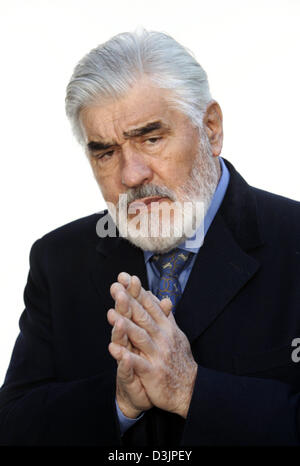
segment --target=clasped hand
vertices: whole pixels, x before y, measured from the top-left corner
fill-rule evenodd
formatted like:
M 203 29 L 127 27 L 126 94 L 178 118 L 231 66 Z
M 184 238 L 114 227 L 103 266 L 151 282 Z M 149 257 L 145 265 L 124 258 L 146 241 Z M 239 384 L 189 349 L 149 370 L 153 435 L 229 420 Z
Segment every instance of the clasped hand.
M 118 364 L 116 386 L 116 398 L 120 409 L 127 417 L 136 418 L 141 412 L 149 409 L 153 406 L 175 413 L 186 418 L 192 396 L 197 370 L 197 365 L 193 357 L 188 339 L 178 327 L 171 311 L 172 305 L 169 299 L 160 300 L 149 291 L 144 290 L 138 277 L 123 272 L 118 275 L 118 281 L 112 284 L 110 291 L 116 306 L 107 312 L 108 321 L 112 326 L 112 335 L 109 347 L 110 354 L 114 357 Z

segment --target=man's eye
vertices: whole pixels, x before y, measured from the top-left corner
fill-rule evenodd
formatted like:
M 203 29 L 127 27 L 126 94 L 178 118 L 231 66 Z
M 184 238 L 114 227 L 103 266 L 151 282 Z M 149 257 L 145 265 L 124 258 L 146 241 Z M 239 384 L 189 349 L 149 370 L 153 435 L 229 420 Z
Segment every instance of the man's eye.
M 97 160 L 98 159 L 108 158 L 112 156 L 114 152 L 112 149 L 111 151 L 109 151 L 105 153 L 97 155 L 96 156 Z
M 153 138 L 149 138 L 145 141 L 148 142 L 151 144 L 154 144 L 160 140 L 162 138 L 160 137 L 151 137 Z

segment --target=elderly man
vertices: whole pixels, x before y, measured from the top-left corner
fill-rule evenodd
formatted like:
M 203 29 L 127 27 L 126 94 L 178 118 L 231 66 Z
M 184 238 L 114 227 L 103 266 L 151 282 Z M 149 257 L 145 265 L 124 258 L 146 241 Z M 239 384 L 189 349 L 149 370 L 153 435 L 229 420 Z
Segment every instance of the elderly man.
M 145 31 L 118 35 L 90 52 L 77 65 L 67 88 L 66 109 L 77 138 L 84 148 L 109 211 L 80 219 L 47 234 L 32 245 L 30 270 L 24 296 L 26 307 L 20 319 L 20 332 L 1 393 L 0 430 L 1 443 L 35 445 L 200 445 L 299 444 L 300 358 L 294 357 L 300 335 L 300 232 L 298 203 L 248 186 L 230 163 L 219 157 L 222 149 L 222 114 L 219 105 L 211 98 L 205 72 L 188 51 L 166 34 Z M 111 234 L 116 224 L 117 235 Z

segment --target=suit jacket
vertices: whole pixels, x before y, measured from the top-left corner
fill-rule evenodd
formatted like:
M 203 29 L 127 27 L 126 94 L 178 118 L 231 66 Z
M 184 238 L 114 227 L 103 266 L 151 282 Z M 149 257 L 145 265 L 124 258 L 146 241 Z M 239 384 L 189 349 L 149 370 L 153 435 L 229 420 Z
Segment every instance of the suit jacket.
M 143 252 L 122 238 L 99 238 L 96 233 L 96 223 L 101 214 L 94 214 L 59 228 L 35 242 L 30 253 L 30 270 L 24 294 L 25 308 L 20 319 L 20 330 L 5 381 L 0 393 L 0 443 L 30 445 L 162 445 L 226 445 L 299 444 L 300 364 L 292 361 L 292 340 L 300 336 L 300 206 L 297 202 L 250 187 L 226 160 L 231 177 L 223 202 L 205 238 L 176 312 L 176 322 L 189 339 L 198 371 L 187 420 L 153 407 L 121 438 L 115 407 L 115 388 L 116 364 L 107 349 L 111 336 L 111 329 L 105 314 L 114 305 L 108 289 L 121 270 L 140 276 L 144 288 L 148 288 Z

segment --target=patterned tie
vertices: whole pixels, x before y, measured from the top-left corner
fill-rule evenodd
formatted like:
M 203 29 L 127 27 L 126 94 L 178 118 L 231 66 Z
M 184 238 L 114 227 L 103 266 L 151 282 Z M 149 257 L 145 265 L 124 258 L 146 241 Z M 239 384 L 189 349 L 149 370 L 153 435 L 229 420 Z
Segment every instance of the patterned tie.
M 176 249 L 168 253 L 160 255 L 153 255 L 152 260 L 160 274 L 160 279 L 158 289 L 156 296 L 160 299 L 169 297 L 173 305 L 172 312 L 174 312 L 182 293 L 182 292 L 179 280 L 179 276 L 185 265 L 191 253 L 178 249 Z

